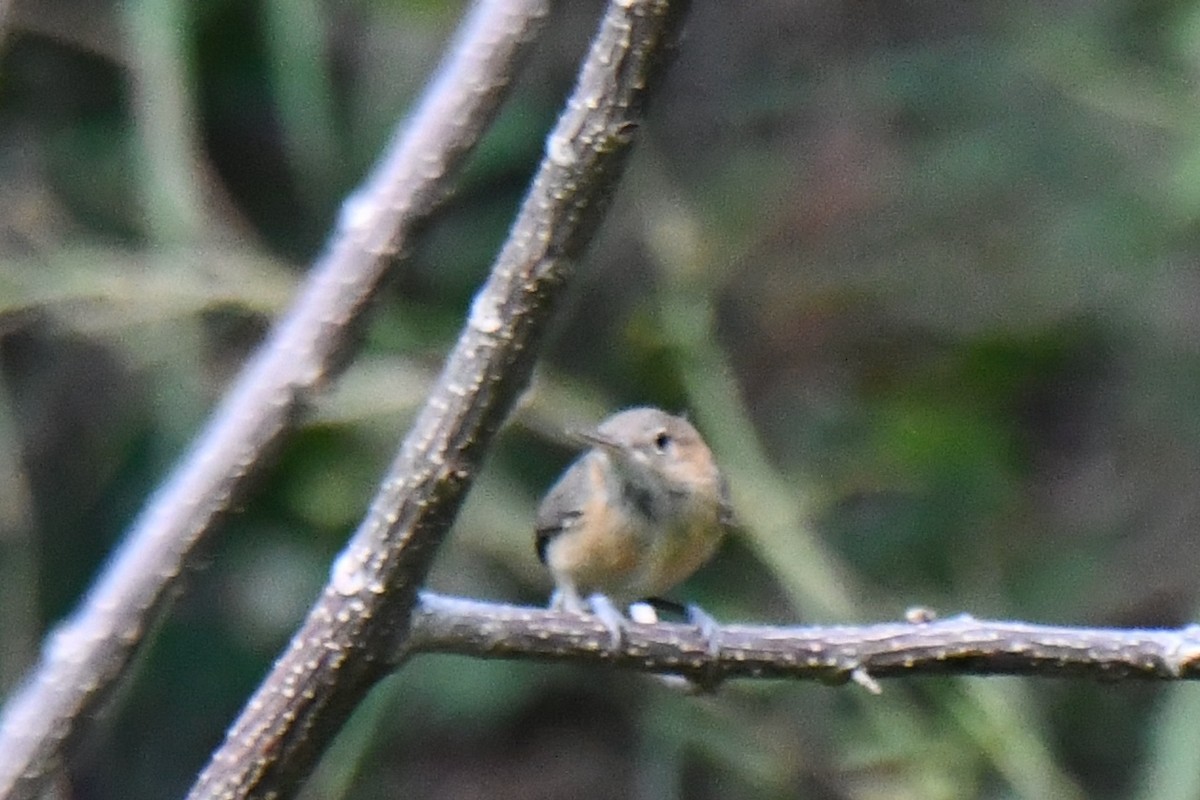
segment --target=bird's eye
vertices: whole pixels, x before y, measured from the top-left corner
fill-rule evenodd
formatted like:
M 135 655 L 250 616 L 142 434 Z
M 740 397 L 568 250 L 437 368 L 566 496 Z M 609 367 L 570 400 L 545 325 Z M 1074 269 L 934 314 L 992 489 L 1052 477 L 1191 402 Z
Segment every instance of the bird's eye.
M 673 440 L 671 436 L 666 431 L 661 431 L 656 436 L 653 442 L 656 450 L 660 453 L 665 452 L 668 447 L 672 444 Z

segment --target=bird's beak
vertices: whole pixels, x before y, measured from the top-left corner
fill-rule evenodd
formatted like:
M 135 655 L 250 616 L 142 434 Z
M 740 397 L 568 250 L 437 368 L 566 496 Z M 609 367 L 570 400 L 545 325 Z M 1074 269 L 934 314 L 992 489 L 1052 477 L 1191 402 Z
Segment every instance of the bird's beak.
M 635 449 L 595 430 L 574 431 L 574 436 L 582 442 L 588 445 L 599 448 L 617 465 L 628 465 L 632 468 L 637 468 L 646 463 L 646 456 Z
M 582 443 L 587 445 L 596 446 L 610 452 L 615 452 L 623 449 L 621 445 L 615 441 L 601 434 L 595 430 L 573 430 L 570 434 Z

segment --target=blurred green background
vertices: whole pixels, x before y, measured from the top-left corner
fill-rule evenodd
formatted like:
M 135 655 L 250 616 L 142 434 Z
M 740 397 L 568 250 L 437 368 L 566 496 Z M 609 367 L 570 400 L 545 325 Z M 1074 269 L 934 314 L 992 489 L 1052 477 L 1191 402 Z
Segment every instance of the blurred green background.
M 559 432 L 637 402 L 689 410 L 727 470 L 746 531 L 677 593 L 726 621 L 843 622 L 898 619 L 908 607 L 1079 625 L 1176 626 L 1196 617 L 1200 577 L 1200 2 L 1085 2 L 695 2 L 684 43 L 601 234 L 558 321 L 534 387 L 497 446 L 430 578 L 437 591 L 542 604 L 550 586 L 533 556 L 530 527 L 537 499 L 573 455 Z M 35 659 L 40 636 L 76 603 L 131 518 L 182 451 L 328 237 L 344 196 L 358 184 L 423 84 L 463 10 L 460 3 L 382 1 L 15 0 L 4 18 L 0 100 L 0 690 L 8 690 Z M 700 700 L 676 695 L 644 676 L 591 669 L 422 657 L 377 689 L 315 772 L 305 798 L 1194 798 L 1200 795 L 1200 687 L 950 678 L 888 682 L 880 699 L 854 687 L 741 682 Z M 179 797 L 311 603 L 453 338 L 519 201 L 600 11 L 580 2 L 558 13 L 500 119 L 474 157 L 455 197 L 377 309 L 361 356 L 297 432 L 227 528 L 128 684 L 72 763 L 66 798 Z

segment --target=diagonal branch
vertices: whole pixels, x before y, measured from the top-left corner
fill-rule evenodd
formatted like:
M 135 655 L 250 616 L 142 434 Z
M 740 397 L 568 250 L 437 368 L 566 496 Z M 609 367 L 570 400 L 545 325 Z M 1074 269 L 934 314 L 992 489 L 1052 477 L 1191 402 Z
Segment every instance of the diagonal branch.
M 1176 629 L 1111 629 L 1038 625 L 1023 622 L 979 620 L 965 615 L 936 621 L 918 613 L 912 621 L 855 626 L 774 627 L 743 625 L 719 625 L 708 638 L 695 626 L 679 624 L 629 625 L 619 652 L 608 650 L 609 631 L 598 619 L 561 612 L 445 597 L 423 591 L 414 614 L 407 655 L 418 653 L 450 653 L 485 658 L 604 663 L 659 673 L 681 674 L 706 687 L 729 677 L 815 679 L 827 682 L 855 681 L 875 691 L 874 679 L 937 674 L 1068 676 L 1098 679 L 1200 680 L 1200 625 Z
M 288 313 L 280 320 L 177 469 L 151 499 L 81 606 L 48 640 L 36 670 L 5 706 L 0 722 L 0 797 L 13 800 L 35 797 L 116 685 L 155 621 L 165 613 L 181 575 L 195 562 L 195 553 L 289 429 L 303 402 L 329 382 L 350 346 L 354 329 L 395 261 L 450 189 L 452 178 L 496 112 L 520 60 L 548 15 L 549 0 L 484 0 L 467 19 L 432 85 L 359 194 L 346 204 L 339 229 Z
M 370 687 L 389 670 L 390 655 L 403 649 L 417 592 L 493 436 L 527 382 L 553 307 L 607 208 L 644 111 L 645 102 L 675 41 L 686 3 L 663 0 L 614 0 L 609 6 L 566 109 L 549 138 L 543 163 L 487 282 L 473 302 L 467 324 L 362 523 L 334 565 L 330 581 L 288 648 L 249 702 L 191 791 L 190 798 L 289 797 Z

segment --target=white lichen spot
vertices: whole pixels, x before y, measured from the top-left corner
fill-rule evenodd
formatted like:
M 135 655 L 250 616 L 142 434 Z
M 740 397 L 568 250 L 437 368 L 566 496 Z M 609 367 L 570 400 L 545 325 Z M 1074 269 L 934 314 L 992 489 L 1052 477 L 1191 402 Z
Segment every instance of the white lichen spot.
M 338 595 L 346 597 L 355 596 L 367 588 L 369 581 L 369 572 L 355 547 L 350 547 L 342 552 L 335 560 L 331 569 L 330 578 L 330 586 Z
M 379 209 L 377 205 L 361 193 L 356 193 L 349 196 L 342 205 L 339 217 L 339 228 L 348 233 L 357 233 L 369 229 L 372 225 Z
M 569 168 L 576 164 L 578 160 L 570 139 L 559 134 L 555 134 L 549 137 L 546 148 L 546 157 L 554 164 L 562 168 Z
M 48 657 L 52 660 L 76 664 L 82 662 L 91 650 L 91 643 L 94 637 L 89 635 L 87 631 L 77 624 L 66 623 L 59 626 L 50 637 L 50 644 L 48 648 Z
M 1166 651 L 1163 656 L 1164 665 L 1172 677 L 1179 678 L 1187 671 L 1193 668 L 1195 663 L 1200 659 L 1200 643 L 1198 635 L 1200 631 L 1200 626 L 1190 625 L 1180 631 L 1173 643 Z
M 920 606 L 915 606 L 906 609 L 904 616 L 906 621 L 911 624 L 920 625 L 932 623 L 937 620 L 937 615 L 935 611 L 929 608 Z
M 473 300 L 469 317 L 468 323 L 471 328 L 481 333 L 489 335 L 497 333 L 503 326 L 503 319 L 497 298 L 485 290 L 480 291 Z

